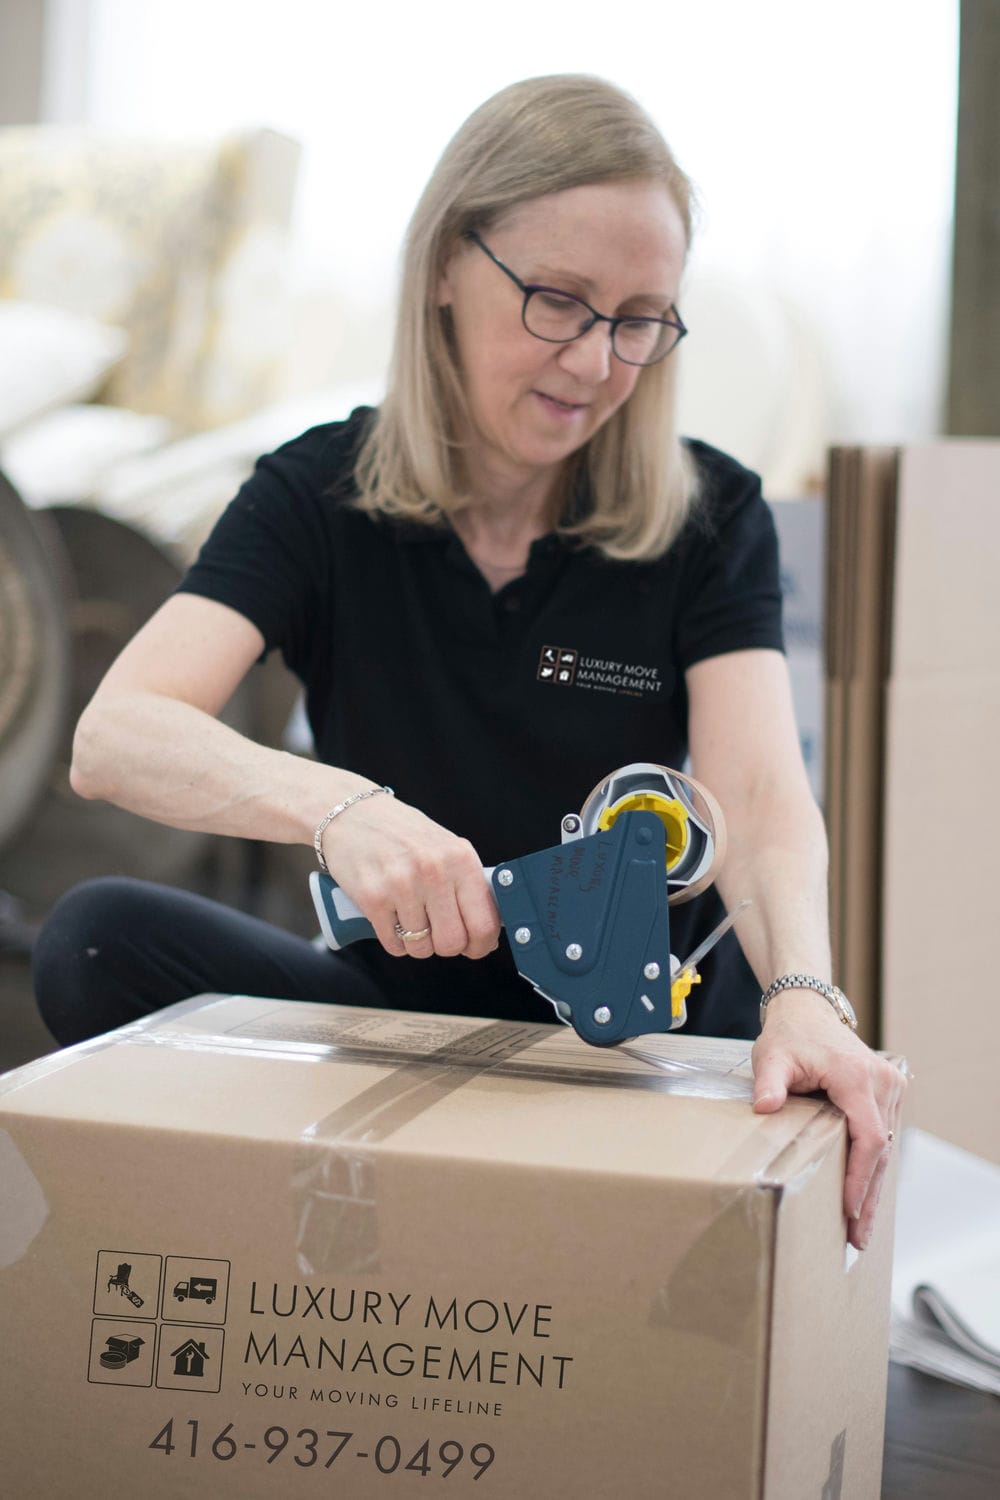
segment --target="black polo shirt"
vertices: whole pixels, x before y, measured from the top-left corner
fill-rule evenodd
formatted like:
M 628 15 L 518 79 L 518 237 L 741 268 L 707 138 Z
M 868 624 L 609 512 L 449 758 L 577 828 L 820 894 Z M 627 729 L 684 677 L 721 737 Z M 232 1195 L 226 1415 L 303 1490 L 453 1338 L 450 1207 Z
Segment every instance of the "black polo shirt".
M 526 574 L 493 594 L 452 529 L 371 517 L 352 505 L 354 460 L 369 412 L 359 408 L 348 421 L 315 428 L 261 460 L 210 536 L 180 588 L 226 603 L 250 619 L 302 680 L 318 757 L 394 787 L 396 794 L 471 841 L 487 865 L 559 842 L 560 823 L 613 768 L 637 760 L 682 767 L 687 751 L 686 669 L 701 659 L 742 648 L 782 648 L 780 591 L 775 531 L 756 476 L 708 444 L 689 444 L 703 478 L 701 502 L 671 549 L 652 564 L 616 563 L 553 533 L 533 542 Z M 552 1010 L 515 975 L 506 945 L 485 961 L 391 959 L 374 943 L 360 945 L 355 957 L 375 967 L 393 1005 L 551 1020 Z M 720 947 L 691 1003 L 691 1029 L 719 1034 L 755 1035 L 758 989 L 731 936 Z M 722 912 L 712 893 L 672 913 L 672 950 L 683 957 Z

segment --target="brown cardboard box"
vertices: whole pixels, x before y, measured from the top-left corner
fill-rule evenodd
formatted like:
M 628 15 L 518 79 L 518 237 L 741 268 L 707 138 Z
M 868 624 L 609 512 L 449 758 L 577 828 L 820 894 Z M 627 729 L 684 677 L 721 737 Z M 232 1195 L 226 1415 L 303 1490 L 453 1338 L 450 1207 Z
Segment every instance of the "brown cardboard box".
M 683 1497 L 687 1500 L 874 1500 L 880 1489 L 892 1221 L 887 1203 L 867 1254 L 846 1253 L 841 1209 L 844 1119 L 821 1098 L 794 1099 L 775 1117 L 751 1113 L 747 1044 L 665 1036 L 602 1053 L 560 1028 L 208 996 L 0 1079 L 0 1314 L 5 1335 L 0 1388 L 4 1492 L 20 1500 L 104 1497 L 419 1496 Z
M 1000 553 L 1000 441 L 951 439 L 904 448 L 900 462 L 891 674 L 887 703 L 882 1043 L 906 1056 L 915 1076 L 913 1123 L 989 1160 L 1000 1162 L 1000 1120 L 994 1063 L 1000 1049 L 1000 1009 L 995 1000 L 998 893 L 995 852 L 1000 841 L 1000 801 L 997 796 L 998 744 L 1000 740 L 1000 595 L 996 563 Z
M 835 977 L 854 1001 L 864 1039 L 906 1058 L 918 1083 L 910 1108 L 912 1122 L 990 1160 L 1000 1161 L 1000 1120 L 991 1068 L 1000 1046 L 1000 1011 L 993 999 L 997 885 L 994 852 L 1000 840 L 1000 802 L 996 795 L 996 747 L 1000 733 L 1000 592 L 995 577 L 1000 548 L 1000 443 L 993 439 L 945 439 L 900 448 L 838 448 L 831 451 L 828 492 L 826 599 L 826 808 L 831 854 L 831 918 Z
M 997 883 L 993 867 L 1000 817 L 988 789 L 996 782 L 1000 721 L 1000 681 L 994 673 L 978 679 L 970 674 L 957 678 L 903 679 L 889 684 L 889 778 L 886 797 L 887 861 L 883 971 L 884 1034 L 889 1045 L 905 1055 L 915 1077 L 911 1123 L 989 1160 L 1000 1163 L 1000 1108 L 995 1077 L 1000 1049 L 1000 1013 L 995 994 Z

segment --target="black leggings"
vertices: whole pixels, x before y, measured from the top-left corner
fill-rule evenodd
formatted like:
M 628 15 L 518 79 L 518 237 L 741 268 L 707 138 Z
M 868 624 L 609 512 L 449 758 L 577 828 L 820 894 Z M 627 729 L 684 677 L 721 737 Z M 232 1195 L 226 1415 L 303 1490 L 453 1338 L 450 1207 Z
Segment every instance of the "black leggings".
M 63 1046 L 89 1039 L 178 1001 L 207 993 L 240 994 L 293 1000 L 489 1016 L 554 1023 L 553 1010 L 516 975 L 507 952 L 499 951 L 483 961 L 393 958 L 372 941 L 336 954 L 261 920 L 188 892 L 131 879 L 104 877 L 72 888 L 53 908 L 37 940 L 33 956 L 33 978 L 38 1009 L 54 1038 Z

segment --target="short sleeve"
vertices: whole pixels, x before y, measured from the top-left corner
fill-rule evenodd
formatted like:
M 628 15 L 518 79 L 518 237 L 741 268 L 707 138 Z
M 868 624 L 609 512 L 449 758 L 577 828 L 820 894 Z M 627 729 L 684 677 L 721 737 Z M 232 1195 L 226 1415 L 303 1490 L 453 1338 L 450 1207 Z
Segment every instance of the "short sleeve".
M 345 424 L 334 424 L 307 432 L 256 463 L 255 470 L 220 517 L 177 590 L 219 601 L 240 612 L 262 632 L 266 651 L 279 648 L 294 671 L 303 663 L 328 584 L 330 537 L 327 510 L 332 501 L 328 492 L 338 473 L 339 437 Z
M 737 650 L 760 648 L 784 650 L 778 544 L 774 522 L 757 475 L 705 444 L 691 444 L 703 482 L 699 501 L 678 542 L 681 569 L 680 606 L 675 624 L 675 659 L 682 672 L 703 659 Z

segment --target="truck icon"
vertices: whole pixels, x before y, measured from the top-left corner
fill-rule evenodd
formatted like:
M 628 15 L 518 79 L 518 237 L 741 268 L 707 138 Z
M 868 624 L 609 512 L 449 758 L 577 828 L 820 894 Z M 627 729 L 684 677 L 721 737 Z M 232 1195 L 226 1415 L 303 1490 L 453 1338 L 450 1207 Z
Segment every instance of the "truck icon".
M 218 1282 L 216 1278 L 193 1276 L 186 1280 L 178 1281 L 173 1289 L 173 1296 L 182 1303 L 188 1298 L 195 1300 L 204 1300 L 209 1306 L 216 1299 Z

